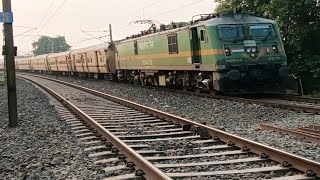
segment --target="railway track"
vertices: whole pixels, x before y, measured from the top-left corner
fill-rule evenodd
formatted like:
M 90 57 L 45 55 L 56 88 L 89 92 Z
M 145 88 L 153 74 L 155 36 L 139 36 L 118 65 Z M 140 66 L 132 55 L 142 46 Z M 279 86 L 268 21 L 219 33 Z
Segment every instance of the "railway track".
M 226 100 L 240 102 L 250 104 L 255 104 L 268 107 L 281 108 L 279 109 L 291 110 L 301 112 L 317 114 L 320 114 L 320 98 L 312 98 L 296 96 L 293 95 L 275 94 L 270 97 L 266 98 L 263 98 L 259 97 L 259 98 L 247 96 L 246 97 L 230 96 L 221 95 L 217 95 L 206 93 L 202 93 L 173 89 L 157 87 L 152 87 L 144 86 L 142 87 L 153 89 L 162 90 L 170 92 L 174 92 L 196 96 L 209 98 L 221 100 Z
M 320 114 L 320 100 L 312 98 L 307 98 L 295 96 L 283 95 L 274 95 L 274 97 L 268 98 L 254 98 L 250 97 L 242 98 L 244 97 L 225 96 L 215 95 L 200 93 L 195 93 L 191 92 L 190 94 L 193 95 L 217 99 L 227 100 L 246 103 L 251 104 L 255 104 L 268 107 L 281 108 L 279 109 L 291 110 L 301 112 L 316 114 Z
M 301 127 L 295 130 L 283 128 L 281 127 L 264 124 L 261 124 L 260 127 L 262 129 L 268 130 L 279 133 L 287 134 L 302 138 L 307 140 L 307 141 L 320 144 L 320 129 L 315 128 L 316 126 L 305 127 Z
M 105 165 L 104 170 L 108 179 L 217 179 L 228 179 L 232 178 L 245 179 L 271 178 L 280 179 L 316 179 L 320 174 L 320 163 L 242 138 L 214 128 L 188 120 L 122 99 L 62 81 L 36 76 L 20 75 L 20 77 L 35 83 L 57 99 L 73 113 L 68 112 L 62 107 L 58 107 L 62 116 L 66 119 L 81 141 L 89 146 L 86 150 L 96 163 Z
M 233 96 L 217 95 L 206 93 L 201 93 L 197 92 L 180 90 L 176 89 L 166 88 L 162 87 L 146 86 L 138 85 L 141 87 L 149 89 L 153 89 L 170 92 L 173 92 L 195 96 L 203 97 L 221 100 L 226 100 L 245 103 L 250 104 L 254 104 L 269 107 L 279 108 L 282 109 L 315 114 L 320 114 L 320 98 L 313 98 L 281 94 L 274 94 L 270 97 L 264 98 L 266 97 L 258 97 L 242 96 L 244 97 Z
M 289 95 L 279 94 L 281 95 L 276 95 L 277 98 L 285 100 L 294 101 L 302 102 L 315 103 L 320 103 L 320 98 L 315 98 L 305 97 L 299 96 Z

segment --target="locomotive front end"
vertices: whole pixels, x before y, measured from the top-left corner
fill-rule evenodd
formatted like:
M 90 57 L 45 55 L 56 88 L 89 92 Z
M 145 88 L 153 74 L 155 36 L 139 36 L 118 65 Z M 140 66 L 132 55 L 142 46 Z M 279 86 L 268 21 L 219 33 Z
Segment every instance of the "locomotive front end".
M 234 17 L 234 22 L 229 24 L 221 24 L 216 27 L 218 32 L 219 40 L 224 51 L 224 55 L 221 56 L 217 62 L 217 67 L 219 67 L 219 87 L 222 92 L 231 94 L 252 93 L 278 93 L 284 90 L 286 86 L 288 77 L 288 71 L 287 60 L 282 41 L 281 40 L 277 24 L 273 21 L 251 16 L 245 17 L 241 14 L 241 18 Z

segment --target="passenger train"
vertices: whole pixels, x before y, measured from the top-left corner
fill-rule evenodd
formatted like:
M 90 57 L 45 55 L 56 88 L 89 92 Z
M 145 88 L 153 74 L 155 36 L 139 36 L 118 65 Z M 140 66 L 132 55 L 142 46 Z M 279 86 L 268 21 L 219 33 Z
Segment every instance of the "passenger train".
M 283 91 L 288 79 L 288 72 L 287 59 L 276 21 L 253 16 L 245 13 L 234 14 L 230 13 L 200 15 L 199 19 L 192 21 L 187 25 L 173 24 L 169 27 L 163 25 L 159 28 L 154 27 L 140 33 L 115 42 L 54 54 L 49 54 L 28 58 L 16 59 L 16 70 L 96 78 L 102 78 L 154 86 L 167 86 L 196 91 L 205 91 L 213 93 L 220 92 L 226 94 L 276 93 Z M 0 70 L 4 63 L 0 62 Z

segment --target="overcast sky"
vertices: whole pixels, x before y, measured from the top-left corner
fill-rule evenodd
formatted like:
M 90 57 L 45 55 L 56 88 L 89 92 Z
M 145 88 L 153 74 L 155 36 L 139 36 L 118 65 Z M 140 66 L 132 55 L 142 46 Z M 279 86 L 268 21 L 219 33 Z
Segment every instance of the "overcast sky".
M 163 23 L 169 23 L 172 21 L 190 21 L 193 15 L 207 13 L 212 13 L 216 5 L 213 0 L 12 0 L 12 7 L 14 14 L 14 24 L 15 44 L 18 48 L 18 54 L 25 54 L 32 50 L 31 44 L 38 39 L 40 35 L 55 36 L 60 35 L 65 36 L 69 44 L 74 48 L 84 47 L 101 43 L 103 42 L 95 39 L 87 40 L 93 38 L 79 30 L 83 30 L 97 37 L 105 36 L 107 32 L 90 32 L 93 31 L 101 31 L 108 30 L 108 24 L 112 24 L 113 28 L 113 34 L 115 39 L 120 39 L 143 30 L 147 29 L 150 25 L 129 25 L 130 22 L 141 19 L 151 19 Z M 29 30 L 31 31 L 20 36 L 16 36 Z M 101 39 L 107 41 L 108 36 Z

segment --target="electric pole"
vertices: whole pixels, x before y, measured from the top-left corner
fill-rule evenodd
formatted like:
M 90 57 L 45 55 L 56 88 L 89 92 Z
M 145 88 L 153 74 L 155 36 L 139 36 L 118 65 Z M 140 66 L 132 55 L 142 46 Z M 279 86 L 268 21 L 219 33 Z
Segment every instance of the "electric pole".
M 51 39 L 51 53 L 55 52 L 54 51 L 54 42 L 52 37 Z
M 13 16 L 11 8 L 11 0 L 2 0 L 3 10 L 2 17 L 3 15 L 4 28 L 4 32 L 5 44 L 3 47 L 3 54 L 5 58 L 6 69 L 7 77 L 8 104 L 9 120 L 9 128 L 13 128 L 18 126 L 17 105 L 16 83 L 15 64 L 14 57 L 15 59 L 16 50 L 14 46 L 13 37 L 13 29 L 12 25 L 13 21 Z
M 111 24 L 109 24 L 109 28 L 110 38 L 110 43 L 113 44 L 113 37 L 112 32 L 112 28 Z

